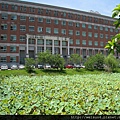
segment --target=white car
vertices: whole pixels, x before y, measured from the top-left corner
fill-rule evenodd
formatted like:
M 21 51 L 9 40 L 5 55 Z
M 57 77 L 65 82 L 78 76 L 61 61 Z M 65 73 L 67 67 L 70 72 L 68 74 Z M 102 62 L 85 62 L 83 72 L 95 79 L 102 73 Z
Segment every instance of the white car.
M 24 69 L 25 67 L 25 66 L 21 64 L 21 65 L 18 66 L 19 69 Z
M 2 64 L 4 65 L 1 65 L 1 70 L 8 70 L 8 66 L 6 64 Z
M 46 70 L 47 69 L 51 68 L 51 65 L 47 64 L 45 66 Z
M 12 65 L 11 66 L 12 71 L 13 70 L 18 69 L 18 66 L 14 64 Z

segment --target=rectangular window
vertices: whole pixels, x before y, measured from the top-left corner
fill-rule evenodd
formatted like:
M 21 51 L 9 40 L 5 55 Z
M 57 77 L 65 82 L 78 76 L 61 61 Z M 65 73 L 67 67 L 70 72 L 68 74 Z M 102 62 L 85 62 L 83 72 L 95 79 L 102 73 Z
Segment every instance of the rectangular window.
M 80 23 L 76 23 L 76 27 L 80 27 Z
M 91 22 L 92 22 L 92 17 L 88 17 L 88 21 Z
M 80 35 L 80 31 L 76 31 L 76 36 L 79 36 Z
M 46 15 L 51 15 L 51 10 L 46 9 Z
M 0 58 L 0 62 L 6 62 L 7 61 L 6 56 L 1 56 Z
M 103 34 L 100 34 L 100 38 L 103 38 Z
M 46 45 L 52 45 L 52 40 L 48 39 L 46 41 Z
M 67 45 L 67 42 L 66 41 L 62 41 L 62 45 L 65 46 Z
M 42 39 L 38 39 L 37 42 L 38 45 L 43 45 L 44 44 L 44 40 Z
M 86 32 L 84 30 L 82 33 L 82 36 L 86 37 L 84 36 L 86 36 Z
M 73 26 L 73 22 L 68 22 L 69 27 L 70 26 Z
M 73 17 L 72 13 L 68 13 L 68 18 L 72 18 Z
M 59 32 L 58 33 L 58 28 L 54 28 L 54 34 L 58 34 Z
M 61 33 L 65 35 L 66 33 L 66 29 L 62 29 Z
M 51 33 L 51 28 L 46 27 L 48 28 L 46 28 L 46 33 Z
M 35 8 L 30 7 L 29 10 L 30 13 L 34 13 L 35 12 Z
M 42 8 L 38 8 L 38 14 L 43 14 L 43 9 Z
M 54 16 L 58 16 L 58 11 L 54 11 Z
M 29 21 L 32 22 L 36 21 L 35 20 L 35 18 L 33 17 L 29 17 Z
M 34 26 L 29 26 L 29 32 L 34 32 Z
M 73 30 L 69 30 L 69 35 L 73 35 Z
M 11 20 L 17 20 L 17 15 L 11 15 Z
M 86 40 L 82 40 L 82 45 L 86 45 Z
M 92 37 L 92 32 L 88 32 L 88 36 L 91 37 Z
M 88 45 L 91 46 L 92 46 L 92 41 L 88 41 Z
M 42 47 L 38 46 L 37 49 L 38 54 L 40 52 L 44 52 L 44 47 Z
M 105 38 L 108 39 L 108 34 L 107 35 L 106 33 Z
M 94 18 L 94 22 L 98 23 L 96 22 L 98 22 L 98 18 Z
M 43 22 L 43 18 L 39 17 L 38 19 L 39 20 L 37 21 L 42 23 Z
M 88 25 L 88 29 L 92 29 L 92 25 Z
M 74 44 L 73 43 L 73 39 L 70 39 L 70 45 Z
M 6 41 L 7 39 L 7 35 L 5 34 L 1 34 L 1 40 Z
M 10 56 L 10 62 L 16 62 L 16 56 Z
M 94 37 L 97 38 L 98 38 L 98 33 L 94 33 Z
M 20 16 L 20 20 L 22 21 L 26 21 L 26 16 Z
M 12 52 L 16 52 L 16 46 L 10 46 L 10 51 Z
M 59 41 L 57 40 L 55 40 L 54 42 L 54 46 L 55 44 L 56 46 L 59 45 Z
M 22 32 L 26 31 L 26 26 L 24 25 L 20 25 L 20 31 L 24 31 Z
M 43 27 L 38 27 L 38 32 L 43 32 Z
M 94 29 L 97 30 L 98 28 L 98 26 L 94 25 Z
M 113 28 L 110 28 L 110 32 L 113 32 Z
M 10 37 L 10 41 L 14 41 L 12 42 L 16 41 L 16 35 L 11 35 Z
M 15 24 L 11 24 L 11 29 L 12 31 L 16 31 L 17 30 L 17 26 Z
M 95 41 L 94 44 L 96 46 L 98 46 L 98 41 Z
M 13 5 L 12 4 L 11 9 L 17 11 L 18 10 L 18 6 L 17 5 Z
M 8 4 L 6 4 L 2 3 L 1 7 L 3 8 L 1 9 L 5 9 L 8 10 Z
M 27 9 L 26 6 L 20 6 L 20 11 L 25 12 L 26 12 Z
M 108 31 L 108 27 L 105 27 L 105 31 Z
M 66 25 L 66 21 L 61 21 L 61 23 L 64 27 Z
M 4 13 L 1 14 L 1 19 L 7 20 L 8 18 L 8 14 Z
M 80 45 L 80 40 L 78 39 L 76 39 L 76 45 Z
M 104 27 L 100 26 L 100 30 L 103 30 L 103 28 Z
M 7 46 L 0 46 L 0 52 L 6 52 L 7 50 Z
M 24 35 L 20 35 L 20 40 L 21 42 L 25 42 L 26 36 Z
M 100 46 L 102 46 L 103 48 L 104 44 L 103 42 L 102 42 L 100 42 Z
M 82 20 L 85 21 L 86 20 L 86 16 L 82 15 Z
M 54 20 L 54 24 L 57 24 L 55 25 L 59 24 L 59 21 L 58 20 Z
M 62 12 L 61 15 L 61 17 L 66 17 L 66 13 L 64 12 Z
M 79 20 L 80 20 L 80 15 L 77 15 L 76 13 L 76 19 Z
M 86 28 L 86 24 L 82 23 L 82 28 Z
M 51 23 L 51 19 L 46 19 L 46 23 L 49 24 Z
M 1 30 L 7 30 L 7 24 L 1 24 Z

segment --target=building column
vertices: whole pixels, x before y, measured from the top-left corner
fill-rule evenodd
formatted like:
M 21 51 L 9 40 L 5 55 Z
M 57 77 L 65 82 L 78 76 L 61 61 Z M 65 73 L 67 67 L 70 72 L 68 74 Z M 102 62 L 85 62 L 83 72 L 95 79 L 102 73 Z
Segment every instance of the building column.
M 69 52 L 69 48 L 70 50 L 69 45 L 69 39 L 68 41 L 68 56 L 70 55 Z
M 55 50 L 54 45 L 54 40 L 52 40 L 52 54 L 54 54 L 54 48 Z
M 44 53 L 46 50 L 46 39 L 44 35 Z
M 35 57 L 37 57 L 37 38 L 35 38 L 35 43 L 36 41 L 35 48 Z
M 29 58 L 29 54 L 28 50 L 29 48 L 29 44 L 28 39 L 29 41 L 29 35 L 27 33 L 26 37 L 27 35 L 27 37 L 26 41 L 27 39 L 26 44 L 26 57 Z
M 62 40 L 60 40 L 60 55 L 62 55 Z

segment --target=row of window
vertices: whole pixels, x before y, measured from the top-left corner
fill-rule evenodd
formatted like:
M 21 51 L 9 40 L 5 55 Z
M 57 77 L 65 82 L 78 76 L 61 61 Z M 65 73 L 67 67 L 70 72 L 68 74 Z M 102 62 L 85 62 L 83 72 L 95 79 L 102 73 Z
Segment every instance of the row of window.
M 73 14 L 69 12 L 70 13 L 55 11 L 57 10 L 53 11 L 49 9 L 43 10 L 45 9 L 39 8 L 37 10 L 38 15 L 39 14 L 43 14 L 51 16 L 60 17 L 62 17 L 67 18 L 80 20 L 92 22 L 92 21 L 96 23 L 100 23 L 107 24 L 110 22 L 111 26 L 113 23 L 113 21 L 111 21 L 100 19 L 93 17 L 88 16 L 88 17 L 84 15 Z M 27 8 L 26 6 L 20 6 L 20 11 L 24 12 L 29 11 L 29 13 L 35 13 L 35 8 L 31 7 Z M 11 10 L 17 11 L 18 10 L 18 6 L 16 5 L 11 5 Z M 8 4 L 4 4 L 4 2 L 1 6 L 2 9 L 8 10 Z M 28 9 L 30 10 L 27 10 Z
M 7 46 L 0 46 L 0 52 L 6 52 L 7 50 Z M 16 46 L 10 46 L 10 52 L 16 52 L 17 48 Z
M 7 57 L 5 56 L 1 56 L 0 58 L 0 62 L 7 62 Z M 10 62 L 16 62 L 16 56 L 10 56 Z

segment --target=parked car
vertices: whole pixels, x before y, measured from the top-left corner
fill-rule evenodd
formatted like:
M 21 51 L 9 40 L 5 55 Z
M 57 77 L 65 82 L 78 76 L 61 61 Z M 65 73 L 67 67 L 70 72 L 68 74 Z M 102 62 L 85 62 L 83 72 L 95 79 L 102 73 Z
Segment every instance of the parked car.
M 44 69 L 44 65 L 40 64 L 38 64 L 38 69 Z
M 13 70 L 18 69 L 18 66 L 14 64 L 12 65 L 11 66 L 12 71 Z
M 78 69 L 82 68 L 82 66 L 78 64 L 73 66 L 76 68 L 80 68 Z
M 52 67 L 50 66 L 52 65 L 46 64 L 44 68 L 48 69 Z
M 1 70 L 7 70 L 8 68 L 9 67 L 5 64 L 2 64 L 1 66 Z
M 54 68 L 58 69 L 58 66 L 54 65 L 52 65 L 51 68 L 53 68 L 56 69 Z
M 73 70 L 74 66 L 69 64 L 64 67 L 66 68 L 72 68 Z
M 21 65 L 18 66 L 19 69 L 24 69 L 25 67 L 25 66 L 21 64 Z

